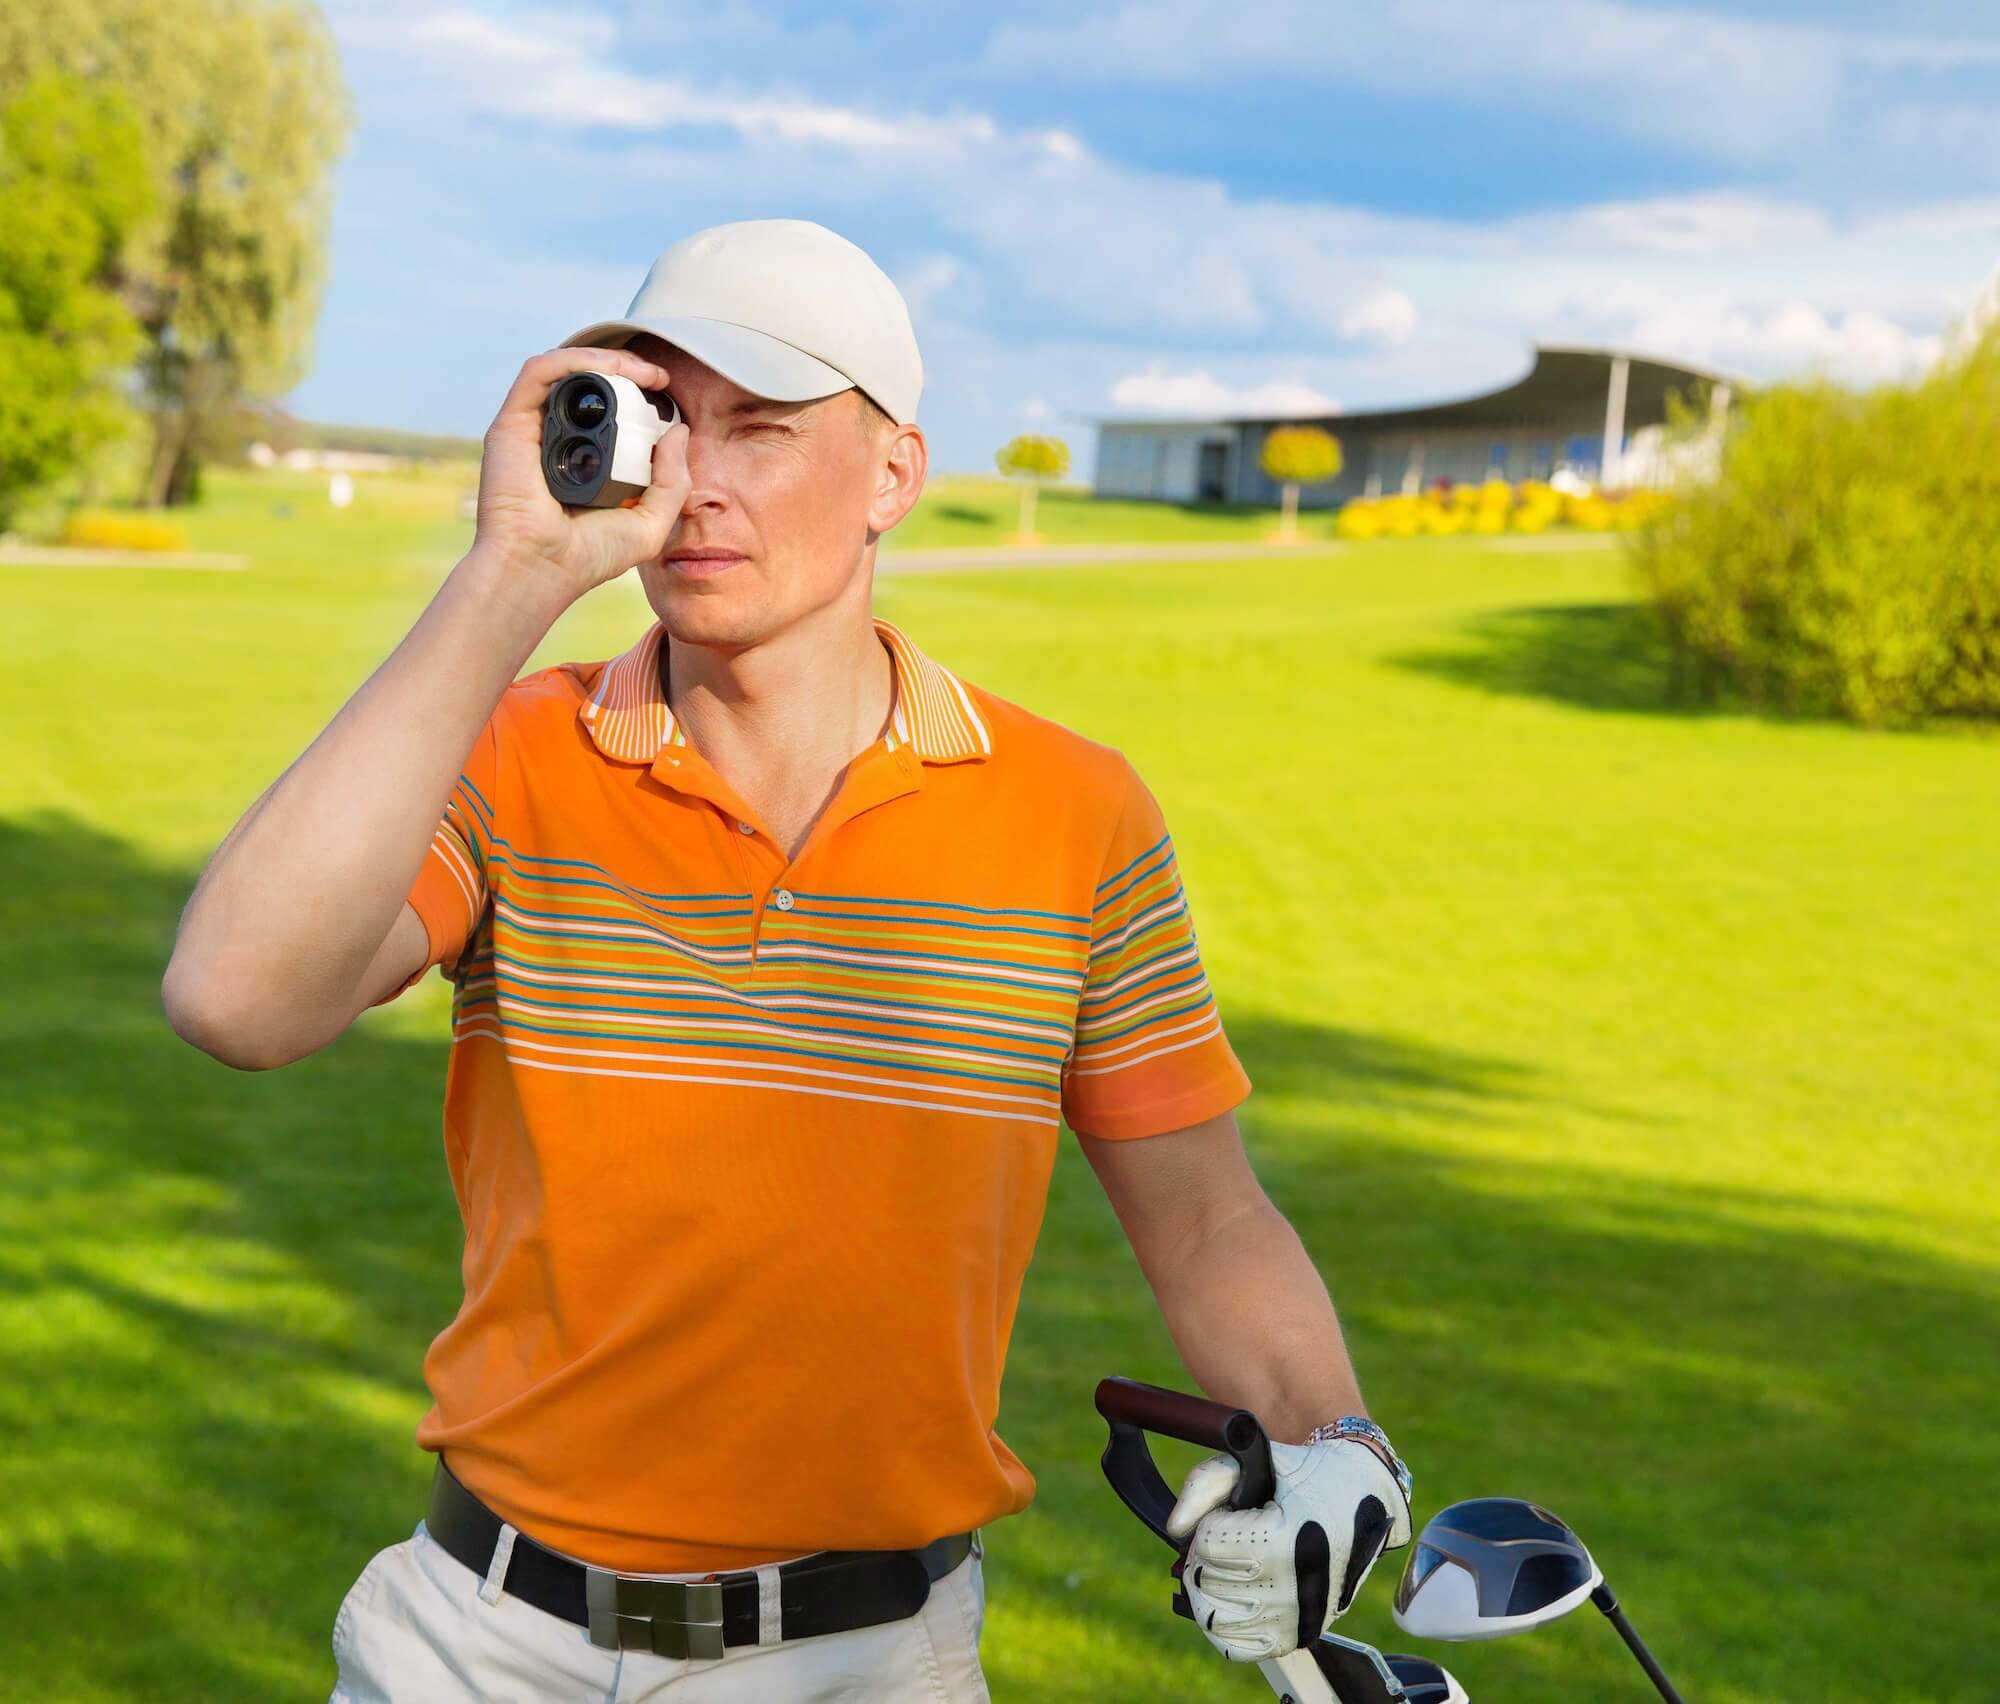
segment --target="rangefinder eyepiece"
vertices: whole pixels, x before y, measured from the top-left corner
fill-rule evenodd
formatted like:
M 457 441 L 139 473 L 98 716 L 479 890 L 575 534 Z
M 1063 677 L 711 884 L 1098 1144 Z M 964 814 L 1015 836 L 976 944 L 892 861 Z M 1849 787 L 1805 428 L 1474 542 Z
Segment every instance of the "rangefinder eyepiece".
M 653 451 L 660 437 L 681 418 L 676 404 L 666 391 L 644 391 L 623 375 L 584 371 L 568 375 L 552 389 L 546 402 L 541 434 L 543 471 L 551 493 L 567 507 L 616 507 L 644 492 L 650 484 Z
M 610 403 L 608 395 L 602 387 L 593 382 L 573 386 L 567 394 L 564 411 L 570 423 L 580 430 L 590 430 L 602 424 L 609 413 Z

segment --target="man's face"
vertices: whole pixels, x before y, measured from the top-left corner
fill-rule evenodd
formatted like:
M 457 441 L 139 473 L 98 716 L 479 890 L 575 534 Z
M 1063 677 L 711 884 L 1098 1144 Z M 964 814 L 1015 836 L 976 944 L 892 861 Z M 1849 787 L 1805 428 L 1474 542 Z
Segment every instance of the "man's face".
M 925 472 L 921 436 L 877 421 L 855 388 L 804 402 L 781 402 L 755 396 L 665 340 L 643 335 L 630 340 L 631 350 L 667 368 L 669 390 L 688 426 L 689 496 L 659 558 L 638 568 L 650 604 L 678 641 L 726 647 L 751 644 L 839 598 L 861 574 L 870 533 L 888 530 L 915 501 Z M 689 549 L 720 549 L 741 553 L 727 566 L 674 563 L 672 553 Z

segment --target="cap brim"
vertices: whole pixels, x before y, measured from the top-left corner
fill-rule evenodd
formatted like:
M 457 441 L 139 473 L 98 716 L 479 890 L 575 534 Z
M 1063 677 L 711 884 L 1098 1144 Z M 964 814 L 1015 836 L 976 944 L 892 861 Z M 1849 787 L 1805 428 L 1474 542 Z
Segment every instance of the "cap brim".
M 625 319 L 595 323 L 565 339 L 561 346 L 622 347 L 634 334 L 647 333 L 671 343 L 751 394 L 781 401 L 806 401 L 854 387 L 853 379 L 791 344 L 752 328 L 709 318 L 674 317 L 654 320 Z

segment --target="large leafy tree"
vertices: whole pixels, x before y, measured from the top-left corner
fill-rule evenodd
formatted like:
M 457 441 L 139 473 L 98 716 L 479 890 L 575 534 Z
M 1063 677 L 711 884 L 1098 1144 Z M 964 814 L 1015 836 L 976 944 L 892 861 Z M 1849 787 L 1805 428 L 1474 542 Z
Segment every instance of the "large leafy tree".
M 157 194 L 154 216 L 133 232 L 118 261 L 116 287 L 144 334 L 136 371 L 154 431 L 145 498 L 155 504 L 183 501 L 193 490 L 203 429 L 241 396 L 282 396 L 307 372 L 323 281 L 332 167 L 351 129 L 352 115 L 329 30 L 312 0 L 37 0 L 34 5 L 0 6 L 0 102 L 8 102 L 36 71 L 51 66 L 124 94 L 137 114 Z
M 115 90 L 95 88 L 46 68 L 30 78 L 0 108 L 0 527 L 9 521 L 23 493 L 61 474 L 127 425 L 130 413 L 114 382 L 141 348 L 141 331 L 133 315 L 107 285 L 123 247 L 151 210 L 151 186 L 139 123 L 129 105 Z

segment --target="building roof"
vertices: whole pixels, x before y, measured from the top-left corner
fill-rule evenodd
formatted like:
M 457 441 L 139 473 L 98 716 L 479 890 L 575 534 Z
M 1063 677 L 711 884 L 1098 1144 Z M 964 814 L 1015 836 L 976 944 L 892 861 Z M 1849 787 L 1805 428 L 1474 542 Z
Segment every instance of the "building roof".
M 1523 425 L 1603 409 L 1610 362 L 1622 355 L 1629 362 L 1626 405 L 1627 418 L 1664 417 L 1666 392 L 1702 382 L 1726 383 L 1741 389 L 1743 380 L 1708 368 L 1624 350 L 1539 343 L 1533 346 L 1533 364 L 1522 377 L 1499 389 L 1452 401 L 1313 417 L 1239 416 L 1199 419 L 1132 419 L 1110 416 L 1090 416 L 1099 426 L 1160 426 L 1201 427 L 1306 422 L 1385 429 Z

